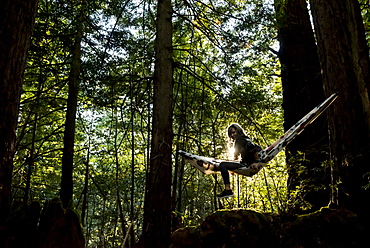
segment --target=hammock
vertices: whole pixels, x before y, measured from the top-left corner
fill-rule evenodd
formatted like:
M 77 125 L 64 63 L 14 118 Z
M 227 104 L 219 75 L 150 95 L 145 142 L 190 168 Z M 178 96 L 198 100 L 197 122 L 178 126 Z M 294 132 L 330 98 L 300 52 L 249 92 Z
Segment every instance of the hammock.
M 334 93 L 320 104 L 313 109 L 306 115 L 301 119 L 287 131 L 277 140 L 271 145 L 264 149 L 259 152 L 259 160 L 261 167 L 265 164 L 271 160 L 281 151 L 298 135 L 310 124 L 328 108 L 338 97 L 338 93 Z M 227 161 L 208 157 L 195 155 L 181 150 L 178 152 L 194 167 L 200 171 L 205 174 L 210 174 L 219 173 L 219 164 L 224 161 Z M 254 168 L 244 166 L 231 171 L 237 174 L 248 176 L 252 176 L 256 173 Z

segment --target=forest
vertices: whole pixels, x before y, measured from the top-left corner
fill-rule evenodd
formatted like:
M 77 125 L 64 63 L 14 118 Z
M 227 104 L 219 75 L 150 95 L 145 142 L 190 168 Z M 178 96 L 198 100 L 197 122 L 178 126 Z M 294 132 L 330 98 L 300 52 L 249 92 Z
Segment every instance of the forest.
M 370 217 L 367 200 L 370 196 L 370 0 L 205 0 L 1 0 L 0 5 L 0 248 L 99 247 L 146 248 L 167 247 L 365 247 L 362 242 L 370 230 Z M 221 175 L 205 175 L 194 168 L 177 152 L 181 150 L 204 156 L 222 159 L 233 159 L 232 147 L 227 136 L 227 127 L 232 123 L 240 123 L 254 142 L 264 148 L 270 145 L 309 111 L 336 91 L 339 96 L 334 103 L 258 173 L 252 177 L 230 175 L 235 196 L 220 200 L 216 196 L 224 187 Z M 333 244 L 315 236 L 315 232 L 325 233 L 330 229 L 337 237 Z M 310 237 L 297 235 L 301 227 L 294 220 L 298 220 L 313 233 Z M 209 229 L 213 227 L 231 234 L 225 237 Z M 217 228 L 222 223 L 240 218 L 239 222 Z M 346 232 L 343 223 L 355 233 Z M 329 220 L 321 225 L 315 221 Z M 258 226 L 258 231 L 246 229 Z

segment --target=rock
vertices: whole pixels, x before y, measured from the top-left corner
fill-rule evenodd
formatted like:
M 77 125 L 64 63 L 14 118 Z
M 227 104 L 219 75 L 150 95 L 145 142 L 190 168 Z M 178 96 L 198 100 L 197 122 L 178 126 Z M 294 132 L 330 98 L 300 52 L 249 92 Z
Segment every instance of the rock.
M 357 248 L 370 247 L 370 243 L 365 237 L 366 232 L 364 228 L 363 224 L 356 214 L 348 210 L 323 208 L 317 212 L 305 215 L 297 216 L 289 215 L 263 214 L 255 211 L 238 209 L 218 211 L 210 215 L 198 226 L 181 228 L 174 232 L 171 237 L 171 243 L 170 248 L 222 248 L 237 248 L 241 247 L 256 248 L 350 248 Z
M 235 248 L 242 247 L 260 247 L 262 248 L 275 247 L 276 241 L 276 235 L 272 231 L 271 226 L 267 218 L 263 214 L 250 210 L 246 210 L 236 209 L 238 210 L 217 211 L 206 218 L 199 226 L 195 227 L 182 228 L 173 233 L 172 238 L 171 247 L 175 248 L 186 247 L 215 247 L 213 248 L 222 247 L 231 247 Z

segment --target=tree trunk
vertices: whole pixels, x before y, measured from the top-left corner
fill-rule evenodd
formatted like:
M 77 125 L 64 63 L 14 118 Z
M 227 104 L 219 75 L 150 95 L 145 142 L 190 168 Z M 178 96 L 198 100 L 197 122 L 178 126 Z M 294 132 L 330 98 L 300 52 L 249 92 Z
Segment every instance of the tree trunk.
M 369 85 L 370 80 L 369 73 L 369 51 L 366 43 L 365 34 L 358 1 L 352 0 L 311 0 L 315 28 L 321 64 L 323 72 L 323 80 L 325 92 L 328 95 L 335 91 L 339 91 L 338 101 L 329 109 L 330 145 L 332 158 L 334 162 L 333 169 L 333 186 L 339 186 L 339 191 L 333 190 L 332 202 L 348 208 L 360 214 L 368 214 L 367 205 L 363 203 L 363 199 L 369 198 L 369 191 L 363 188 L 368 181 L 364 174 L 369 171 L 370 122 Z
M 130 82 L 130 89 L 131 107 L 130 105 L 131 111 L 131 177 L 130 202 L 131 200 L 130 207 L 130 213 L 131 223 L 130 227 L 132 227 L 132 223 L 136 222 L 135 221 L 135 177 L 135 171 L 136 173 L 135 166 L 135 127 L 134 123 L 135 119 L 135 104 L 134 89 L 134 85 L 132 79 Z M 130 228 L 126 231 L 129 233 L 130 237 L 130 242 L 127 243 L 127 247 L 133 247 L 135 243 L 135 237 L 134 228 Z
M 62 162 L 62 175 L 60 196 L 63 204 L 63 207 L 66 208 L 70 205 L 73 197 L 73 159 L 74 153 L 75 131 L 76 114 L 77 106 L 78 91 L 79 79 L 81 63 L 80 59 L 81 57 L 81 44 L 83 32 L 83 21 L 84 9 L 82 8 L 81 10 L 78 27 L 75 40 L 74 47 L 72 53 L 72 58 L 71 69 L 69 77 L 68 86 L 69 89 L 67 103 L 67 109 L 65 125 L 64 138 L 64 144 Z
M 145 247 L 168 247 L 170 238 L 171 224 L 171 173 L 172 135 L 172 130 L 173 74 L 172 45 L 172 11 L 171 0 L 158 1 L 157 20 L 156 55 L 156 59 L 154 77 L 154 92 L 153 111 L 152 134 L 150 162 L 147 176 L 145 200 L 144 213 L 143 234 L 141 244 Z
M 177 145 L 176 149 L 175 162 L 174 168 L 174 172 L 173 174 L 174 176 L 172 184 L 172 197 L 171 202 L 172 200 L 171 207 L 172 211 L 176 211 L 177 199 L 177 192 L 181 190 L 181 184 L 179 184 L 179 178 L 180 180 L 179 174 L 180 176 L 179 172 L 181 164 L 181 160 L 178 153 L 179 148 Z M 177 133 L 179 135 L 183 133 L 183 123 L 182 121 L 179 123 L 179 127 Z
M 0 210 L 0 225 L 4 223 L 10 212 L 11 196 L 11 186 L 13 166 L 13 161 L 15 149 L 15 144 L 17 121 L 19 109 L 19 104 L 26 61 L 37 8 L 37 0 L 24 1 L 22 0 L 4 0 L 0 2 L 0 117 Z
M 33 115 L 34 120 L 32 122 L 32 137 L 30 153 L 28 158 L 28 167 L 25 186 L 25 194 L 23 200 L 26 205 L 30 201 L 29 197 L 31 193 L 31 181 L 36 155 L 36 147 L 35 149 L 36 144 L 36 140 L 38 124 L 39 114 L 40 101 L 40 97 L 42 89 L 44 86 L 45 81 L 42 76 L 42 72 L 41 70 L 39 76 L 38 81 L 39 79 L 36 96 L 35 105 L 32 109 L 31 107 L 30 115 Z M 19 143 L 15 146 L 18 147 Z
M 313 108 L 322 101 L 324 97 L 320 65 L 316 46 L 307 6 L 306 1 L 302 0 L 275 0 L 275 7 L 277 15 L 278 25 L 278 36 L 280 44 L 279 57 L 281 64 L 281 71 L 283 90 L 284 128 L 286 131 Z M 329 201 L 330 197 L 330 192 L 326 190 L 330 183 L 330 173 L 321 166 L 323 161 L 330 159 L 326 155 L 328 152 L 328 131 L 326 119 L 326 115 L 322 115 L 293 141 L 286 149 L 287 162 L 289 166 L 289 180 L 288 186 L 290 191 L 297 190 L 304 193 L 304 199 L 312 204 L 314 210 L 326 205 Z
M 89 182 L 89 175 L 90 171 L 89 167 L 90 159 L 90 140 L 88 143 L 87 156 L 85 166 L 85 170 L 84 187 L 82 193 L 83 197 L 83 201 L 81 209 L 81 220 L 82 226 L 85 226 L 85 218 L 87 213 L 88 207 L 88 200 Z

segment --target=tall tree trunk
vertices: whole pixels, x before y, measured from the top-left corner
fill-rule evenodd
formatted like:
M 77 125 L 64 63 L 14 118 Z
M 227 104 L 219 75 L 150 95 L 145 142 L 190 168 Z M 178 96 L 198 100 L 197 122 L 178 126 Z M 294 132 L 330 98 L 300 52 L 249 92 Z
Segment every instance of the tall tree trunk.
M 175 161 L 174 170 L 173 176 L 174 174 L 172 185 L 172 192 L 171 207 L 172 211 L 176 211 L 176 204 L 177 196 L 177 192 L 181 190 L 180 188 L 178 191 L 179 179 L 179 169 L 181 161 L 180 160 L 178 152 L 179 148 L 177 145 L 176 150 Z M 183 123 L 182 120 L 179 124 L 179 127 L 177 133 L 178 135 L 182 134 Z
M 369 92 L 370 83 L 369 66 L 369 51 L 366 43 L 365 34 L 358 1 L 354 0 L 311 0 L 312 11 L 323 75 L 324 90 L 327 95 L 335 91 L 339 91 L 339 96 L 337 101 L 330 110 L 329 126 L 330 130 L 330 142 L 331 154 L 334 161 L 333 170 L 333 185 L 338 187 L 339 191 L 333 190 L 332 203 L 348 208 L 361 214 L 369 214 L 367 205 L 362 200 L 370 197 L 370 191 L 363 188 L 370 181 L 363 175 L 369 171 L 370 125 L 370 115 Z
M 135 146 L 135 127 L 134 123 L 135 119 L 135 104 L 134 89 L 134 85 L 132 80 L 130 80 L 130 91 L 131 107 L 130 105 L 131 111 L 131 180 L 130 199 L 131 203 L 130 205 L 130 209 L 131 227 L 132 227 L 132 223 L 136 222 L 135 221 L 135 203 L 134 205 L 135 199 Z M 133 247 L 135 243 L 135 237 L 134 228 L 133 228 L 129 228 L 128 232 L 130 233 L 130 241 L 131 247 Z M 126 247 L 130 247 L 129 243 L 128 246 Z
M 31 183 L 32 171 L 34 166 L 35 158 L 35 150 L 36 136 L 38 117 L 38 113 L 37 113 L 39 102 L 39 93 L 37 94 L 36 105 L 36 112 L 34 113 L 34 117 L 32 131 L 32 136 L 30 154 L 28 160 L 28 167 L 26 179 L 25 194 L 23 200 L 25 204 L 27 204 L 29 200 L 29 196 L 31 192 Z
M 76 113 L 77 107 L 78 91 L 81 62 L 81 44 L 83 32 L 83 22 L 84 8 L 82 8 L 81 11 L 74 45 L 72 53 L 72 58 L 71 69 L 69 77 L 68 85 L 69 91 L 68 90 L 67 108 L 65 125 L 64 138 L 64 144 L 62 160 L 62 174 L 60 195 L 64 208 L 66 208 L 71 204 L 73 193 L 73 159 L 74 153 L 75 131 Z
M 42 89 L 44 86 L 45 81 L 42 74 L 43 72 L 41 69 L 39 76 L 38 80 L 39 80 L 37 88 L 37 90 L 35 102 L 35 106 L 31 109 L 30 114 L 31 115 L 32 115 L 34 119 L 32 122 L 32 134 L 31 147 L 29 156 L 28 161 L 28 167 L 25 186 L 25 194 L 23 199 L 24 203 L 28 203 L 30 199 L 31 189 L 31 181 L 36 155 L 36 147 L 35 149 L 38 124 L 39 111 L 40 103 L 40 97 Z
M 172 11 L 171 0 L 158 0 L 157 19 L 157 34 L 155 46 L 156 54 L 156 59 L 154 77 L 154 92 L 153 111 L 152 134 L 150 162 L 147 177 L 145 197 L 143 232 L 141 243 L 144 247 L 168 247 L 170 238 L 171 224 L 171 171 L 172 138 L 173 91 L 173 71 L 172 48 Z
M 90 159 L 90 139 L 89 137 L 87 153 L 86 157 L 85 170 L 84 187 L 82 192 L 83 196 L 83 201 L 81 209 L 81 218 L 82 226 L 85 226 L 85 220 L 88 208 L 88 202 L 89 184 L 89 175 L 90 171 L 89 167 Z
M 284 128 L 286 131 L 321 101 L 324 97 L 320 65 L 313 32 L 308 11 L 307 5 L 305 0 L 275 0 L 275 6 L 278 23 L 278 36 L 280 43 L 279 57 L 281 64 L 281 71 L 283 90 Z M 304 199 L 313 205 L 313 211 L 328 204 L 330 197 L 330 192 L 326 190 L 330 183 L 330 171 L 322 167 L 322 162 L 328 159 L 328 129 L 325 115 L 322 115 L 293 141 L 286 149 L 287 162 L 289 165 L 289 182 L 288 186 L 290 191 L 295 190 L 297 186 L 300 192 L 304 192 Z
M 4 223 L 10 212 L 11 198 L 11 188 L 13 165 L 13 161 L 15 150 L 15 142 L 20 98 L 23 80 L 23 76 L 26 64 L 27 54 L 29 48 L 31 36 L 34 24 L 38 0 L 25 1 L 21 0 L 4 0 L 0 2 L 0 225 Z

